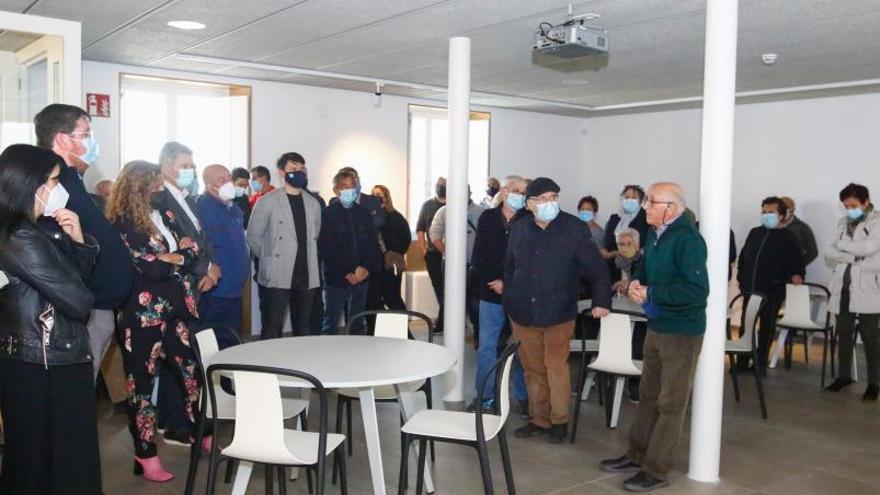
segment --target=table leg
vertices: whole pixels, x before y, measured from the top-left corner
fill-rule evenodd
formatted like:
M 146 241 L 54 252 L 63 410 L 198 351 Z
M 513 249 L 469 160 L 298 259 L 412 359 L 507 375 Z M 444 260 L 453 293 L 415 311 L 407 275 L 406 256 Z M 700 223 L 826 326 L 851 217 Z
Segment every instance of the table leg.
M 237 469 L 232 491 L 232 495 L 243 495 L 246 493 L 253 467 L 253 463 L 246 461 L 240 461 Z
M 425 402 L 425 407 L 420 408 L 416 404 L 415 397 L 419 392 L 402 392 L 397 384 L 393 385 L 398 398 L 398 403 L 405 422 L 412 418 L 419 410 L 426 409 L 427 404 Z M 432 476 L 430 470 L 430 463 L 425 463 L 424 476 L 425 488 L 428 494 L 434 493 L 434 488 Z M 418 445 L 413 450 L 413 454 L 418 460 Z
M 367 447 L 373 485 L 373 491 L 375 495 L 385 495 L 386 493 L 379 435 L 374 390 L 371 388 L 366 388 L 359 391 L 360 404 L 362 412 L 365 434 L 365 438 Z

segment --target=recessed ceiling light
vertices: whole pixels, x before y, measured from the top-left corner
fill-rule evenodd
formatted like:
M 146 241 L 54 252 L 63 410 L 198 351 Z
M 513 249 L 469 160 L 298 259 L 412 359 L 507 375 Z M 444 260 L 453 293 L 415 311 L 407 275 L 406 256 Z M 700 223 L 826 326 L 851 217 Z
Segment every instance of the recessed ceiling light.
M 205 29 L 206 25 L 198 22 L 192 21 L 171 21 L 166 24 L 169 26 L 177 29 L 188 30 L 198 30 Z
M 771 66 L 777 63 L 778 59 L 778 54 L 774 53 L 766 53 L 761 55 L 761 58 L 764 64 L 768 66 Z

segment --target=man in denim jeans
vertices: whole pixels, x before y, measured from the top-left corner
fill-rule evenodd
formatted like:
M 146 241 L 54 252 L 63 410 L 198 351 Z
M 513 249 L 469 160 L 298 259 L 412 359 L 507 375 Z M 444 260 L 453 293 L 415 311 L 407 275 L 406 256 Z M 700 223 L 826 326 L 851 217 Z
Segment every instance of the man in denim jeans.
M 348 171 L 340 171 L 334 178 L 334 191 L 339 198 L 322 211 L 322 225 L 318 240 L 318 251 L 322 261 L 325 287 L 325 310 L 322 326 L 322 334 L 335 333 L 341 315 L 344 309 L 348 322 L 355 315 L 365 310 L 369 276 L 376 272 L 380 264 L 381 253 L 378 241 L 378 235 L 369 210 L 357 203 L 356 175 Z M 362 319 L 352 323 L 351 333 L 364 334 L 364 323 Z
M 483 410 L 490 410 L 493 403 L 495 388 L 494 377 L 490 377 L 484 393 L 480 398 L 480 385 L 494 363 L 498 356 L 498 351 L 504 344 L 510 334 L 510 324 L 502 304 L 504 266 L 510 229 L 513 224 L 528 213 L 524 208 L 526 181 L 517 175 L 505 178 L 500 193 L 501 204 L 480 214 L 471 260 L 472 269 L 476 272 L 479 286 L 479 325 L 481 330 L 478 348 L 478 362 L 475 382 L 476 396 L 469 409 L 474 410 L 482 404 Z M 527 393 L 522 368 L 517 364 L 513 369 L 513 396 L 521 414 L 528 416 Z

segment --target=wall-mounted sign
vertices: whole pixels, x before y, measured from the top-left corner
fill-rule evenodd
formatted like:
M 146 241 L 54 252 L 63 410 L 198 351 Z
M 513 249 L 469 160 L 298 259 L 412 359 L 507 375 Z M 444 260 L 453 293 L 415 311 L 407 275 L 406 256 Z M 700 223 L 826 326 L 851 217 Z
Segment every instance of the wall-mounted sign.
M 86 96 L 86 109 L 89 115 L 93 117 L 110 117 L 110 94 L 100 94 L 88 93 Z

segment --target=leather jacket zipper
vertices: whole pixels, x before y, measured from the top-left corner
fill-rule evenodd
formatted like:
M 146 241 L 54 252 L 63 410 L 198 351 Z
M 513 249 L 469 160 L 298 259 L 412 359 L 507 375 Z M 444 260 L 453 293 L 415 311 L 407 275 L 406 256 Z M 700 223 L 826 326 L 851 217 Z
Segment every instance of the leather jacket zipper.
M 46 310 L 39 315 L 39 319 L 41 323 L 43 351 L 44 367 L 48 371 L 47 348 L 51 342 L 51 334 L 54 328 L 55 323 L 54 314 L 54 308 L 50 303 Z

